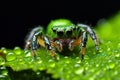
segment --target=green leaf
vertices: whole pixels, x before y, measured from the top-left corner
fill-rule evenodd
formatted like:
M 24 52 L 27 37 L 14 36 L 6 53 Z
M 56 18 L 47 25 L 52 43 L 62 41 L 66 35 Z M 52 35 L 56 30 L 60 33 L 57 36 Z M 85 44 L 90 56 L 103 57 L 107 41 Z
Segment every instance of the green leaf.
M 49 52 L 45 49 L 43 49 L 37 50 L 37 57 L 36 61 L 34 60 L 30 50 L 26 51 L 22 50 L 20 47 L 16 47 L 12 50 L 4 48 L 5 47 L 1 48 L 0 53 L 0 80 L 24 80 L 22 79 L 29 80 L 39 80 L 37 79 L 46 80 L 90 80 L 119 80 L 120 78 L 120 64 L 119 66 L 120 60 L 120 12 L 118 12 L 118 14 L 114 16 L 107 20 L 103 19 L 99 21 L 99 24 L 98 24 L 96 29 L 95 30 L 100 39 L 101 44 L 99 44 L 99 48 L 100 48 L 99 52 L 96 53 L 93 41 L 90 39 L 89 39 L 84 60 L 82 62 L 80 59 L 78 55 L 64 56 L 57 54 L 59 56 L 59 60 L 57 62 L 50 56 Z M 6 54 L 6 58 L 5 56 Z

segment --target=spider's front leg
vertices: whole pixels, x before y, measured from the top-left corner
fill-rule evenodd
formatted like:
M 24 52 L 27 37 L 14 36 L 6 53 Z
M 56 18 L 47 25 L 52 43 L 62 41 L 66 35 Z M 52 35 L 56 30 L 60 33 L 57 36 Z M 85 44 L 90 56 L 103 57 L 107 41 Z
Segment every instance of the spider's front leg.
M 35 33 L 41 31 L 43 31 L 43 28 L 41 26 L 37 26 L 39 27 L 36 27 L 30 31 L 27 35 L 25 39 L 25 44 L 24 49 L 27 50 L 31 48 L 32 39 Z
M 78 24 L 77 26 L 85 30 L 90 36 L 94 42 L 96 50 L 97 51 L 99 51 L 98 45 L 99 43 L 98 39 L 95 33 L 90 27 L 90 26 L 82 24 Z
M 85 51 L 87 40 L 87 32 L 84 31 L 82 34 L 82 39 L 81 37 L 82 42 L 81 55 L 81 60 L 85 59 L 84 58 Z
M 44 46 L 44 41 L 42 39 L 41 32 L 36 32 L 33 36 L 31 44 L 32 54 L 35 60 L 36 60 L 36 51 L 38 47 L 38 41 L 40 45 L 44 47 L 45 45 Z
M 70 42 L 69 47 L 69 48 L 71 51 L 75 48 L 73 47 L 81 44 L 82 44 L 81 53 L 81 60 L 83 60 L 84 59 L 85 49 L 87 41 L 87 34 L 84 30 L 84 33 L 83 31 L 80 37 L 79 37 L 75 40 Z
M 43 36 L 42 35 L 40 32 L 38 32 L 34 34 L 32 41 L 32 53 L 34 57 L 34 59 L 36 59 L 36 55 L 37 45 L 38 44 L 43 47 L 44 47 L 48 48 L 46 49 L 50 51 L 50 55 L 53 57 L 54 57 L 55 60 L 57 60 L 57 57 L 51 44 L 50 40 L 47 38 L 49 37 Z
M 56 54 L 54 50 L 53 42 L 48 39 L 49 38 L 45 36 L 44 38 L 43 36 L 43 39 L 45 43 L 45 45 L 49 51 L 51 56 L 55 59 L 56 62 L 58 60 Z
M 82 39 L 81 37 L 82 42 L 81 55 L 82 53 L 81 57 L 82 61 L 84 59 L 85 47 L 86 47 L 87 39 L 87 35 L 88 33 L 94 42 L 96 50 L 96 51 L 100 50 L 98 48 L 98 40 L 96 36 L 94 31 L 90 28 L 90 26 L 82 24 L 78 24 L 77 27 L 80 31 L 81 30 L 82 35 L 81 33 L 81 35 Z

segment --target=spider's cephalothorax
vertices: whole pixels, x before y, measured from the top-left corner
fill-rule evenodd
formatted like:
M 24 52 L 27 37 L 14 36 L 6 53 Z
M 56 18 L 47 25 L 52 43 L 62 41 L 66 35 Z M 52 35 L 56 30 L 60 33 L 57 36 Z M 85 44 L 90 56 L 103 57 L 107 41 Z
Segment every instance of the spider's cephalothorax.
M 44 47 L 46 47 L 50 52 L 51 56 L 53 56 L 55 60 L 57 60 L 56 51 L 60 52 L 60 53 L 65 51 L 67 48 L 69 51 L 73 51 L 74 50 L 76 46 L 81 45 L 79 48 L 81 48 L 81 51 L 78 53 L 81 53 L 81 59 L 83 60 L 85 52 L 85 49 L 87 41 L 87 35 L 89 34 L 93 41 L 94 41 L 96 50 L 98 51 L 98 43 L 97 38 L 94 32 L 88 25 L 82 24 L 78 24 L 76 25 L 74 24 L 70 21 L 66 19 L 59 19 L 51 21 L 49 25 L 48 26 L 46 32 L 45 30 L 44 32 L 42 27 L 37 27 L 33 29 L 30 33 L 30 35 L 26 41 L 26 43 L 25 48 L 28 49 L 30 47 L 32 49 L 32 53 L 35 59 L 36 55 L 36 50 L 38 47 L 38 45 Z

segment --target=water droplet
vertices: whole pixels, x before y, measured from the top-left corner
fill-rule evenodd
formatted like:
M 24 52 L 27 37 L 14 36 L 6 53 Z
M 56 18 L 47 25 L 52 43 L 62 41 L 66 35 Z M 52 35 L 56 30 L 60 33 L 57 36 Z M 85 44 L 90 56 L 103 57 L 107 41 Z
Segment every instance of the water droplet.
M 66 58 L 68 58 L 68 56 L 63 57 Z
M 100 75 L 101 70 L 98 70 L 94 73 L 96 73 L 96 75 Z
M 20 48 L 21 47 L 16 47 L 15 46 L 14 51 L 16 55 L 20 55 L 22 51 Z
M 103 49 L 101 48 L 99 48 L 99 53 L 102 53 L 103 51 Z
M 86 72 L 89 68 L 88 66 L 85 66 L 85 67 Z
M 119 56 L 120 58 L 120 54 L 118 53 L 114 56 L 118 58 Z
M 96 67 L 99 67 L 99 64 L 96 64 Z
M 42 60 L 40 60 L 39 59 L 38 64 L 41 64 L 42 62 Z
M 90 72 L 94 73 L 95 72 L 95 68 L 90 68 Z
M 2 72 L 2 75 L 7 76 L 8 76 L 8 71 L 4 69 Z
M 25 55 L 26 54 L 30 52 L 29 50 L 24 50 Z
M 16 59 L 16 57 L 15 53 L 11 52 L 9 52 L 6 56 L 7 61 L 11 61 Z
M 109 68 L 112 69 L 115 67 L 115 63 L 111 62 L 109 64 Z
M 56 80 L 59 78 L 59 74 L 53 74 L 53 76 L 52 77 Z
M 31 57 L 27 57 L 27 59 L 25 56 L 24 60 L 25 62 L 30 63 L 34 61 L 35 60 Z
M 45 70 L 45 67 L 44 66 L 40 67 L 39 70 L 42 70 L 40 71 Z
M 48 62 L 53 62 L 54 60 L 53 59 L 49 59 Z
M 48 65 L 52 68 L 56 67 L 55 66 L 55 63 L 51 63 Z
M 90 76 L 89 75 L 88 80 L 95 80 L 95 77 L 94 76 Z
M 118 71 L 116 71 L 115 70 L 114 75 L 117 75 L 118 73 Z
M 5 47 L 1 47 L 1 50 L 6 50 L 6 48 Z
M 81 65 L 77 63 L 78 64 L 73 65 L 76 67 L 79 67 Z
M 40 73 L 41 72 L 36 72 L 36 76 L 37 74 L 39 77 Z
M 30 52 L 29 52 L 24 56 L 27 57 L 32 57 L 32 53 Z
M 89 58 L 89 56 L 85 55 L 84 58 L 86 60 L 90 59 Z
M 68 64 L 70 63 L 70 61 L 68 57 L 66 55 L 64 58 L 64 62 Z
M 108 60 L 109 63 L 113 61 L 112 60 Z
M 120 44 L 119 42 L 117 47 L 120 48 Z
M 110 44 L 113 42 L 109 41 L 106 43 Z
M 110 51 L 111 49 L 112 48 L 107 48 L 107 51 Z
M 81 63 L 81 61 L 80 57 L 76 57 L 76 63 Z
M 3 53 L 7 54 L 7 49 L 4 47 L 2 47 L 1 50 Z
M 53 59 L 51 59 L 47 62 L 49 62 L 49 67 L 53 67 L 51 68 L 55 67 L 55 63 Z
M 1 80 L 5 80 L 6 76 L 2 75 L 0 75 L 0 78 Z
M 1 65 L 5 64 L 5 60 L 1 57 L 0 58 L 0 65 Z
M 76 70 L 75 73 L 78 74 L 82 74 L 84 70 L 84 68 L 80 68 Z
M 77 63 L 81 63 L 81 60 L 80 60 L 78 61 L 77 62 Z
M 71 61 L 67 59 L 66 58 L 65 63 L 69 64 L 70 62 Z

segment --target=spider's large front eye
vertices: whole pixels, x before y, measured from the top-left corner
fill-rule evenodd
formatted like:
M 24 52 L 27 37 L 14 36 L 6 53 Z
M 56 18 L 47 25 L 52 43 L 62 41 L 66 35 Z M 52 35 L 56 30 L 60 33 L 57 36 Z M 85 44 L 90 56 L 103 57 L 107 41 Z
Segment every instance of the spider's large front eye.
M 63 31 L 58 31 L 57 34 L 59 36 L 63 36 L 64 32 L 63 34 Z
M 72 34 L 72 30 L 68 30 L 67 32 L 66 30 L 66 35 L 71 36 Z

